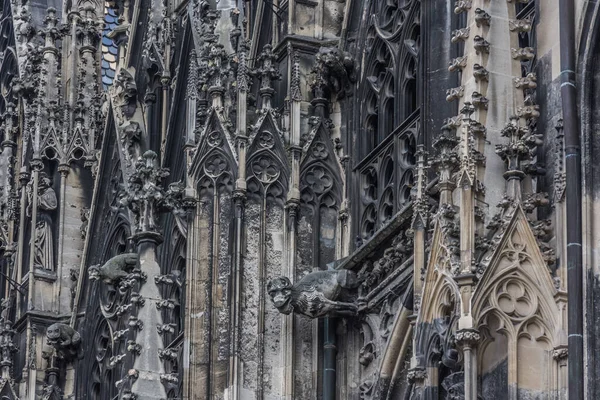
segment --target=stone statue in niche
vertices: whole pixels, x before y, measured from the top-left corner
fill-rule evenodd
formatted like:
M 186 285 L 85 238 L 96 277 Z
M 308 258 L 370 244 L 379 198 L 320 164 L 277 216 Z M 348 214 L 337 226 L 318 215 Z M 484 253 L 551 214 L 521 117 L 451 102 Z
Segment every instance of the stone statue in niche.
M 36 224 L 32 240 L 35 240 L 34 267 L 50 271 L 55 271 L 54 260 L 54 248 L 52 222 L 52 217 L 51 212 L 57 209 L 57 199 L 55 191 L 51 186 L 51 181 L 43 171 L 39 176 L 37 197 L 35 205 L 38 211 Z M 27 191 L 29 199 L 29 205 L 27 211 L 28 216 L 32 216 L 33 198 L 33 180 L 27 185 Z
M 326 271 L 318 271 L 310 273 L 293 285 L 287 277 L 277 277 L 271 280 L 267 286 L 268 293 L 273 303 L 280 313 L 287 314 L 294 312 L 304 315 L 310 318 L 316 318 L 328 316 L 353 316 L 357 314 L 357 306 L 352 299 L 348 289 L 357 289 L 360 283 L 355 273 L 348 270 L 330 270 Z
M 49 326 L 46 331 L 47 344 L 51 346 L 55 349 L 57 358 L 69 361 L 78 358 L 82 358 L 83 354 L 81 344 L 81 338 L 80 334 L 67 324 L 60 323 L 56 323 Z

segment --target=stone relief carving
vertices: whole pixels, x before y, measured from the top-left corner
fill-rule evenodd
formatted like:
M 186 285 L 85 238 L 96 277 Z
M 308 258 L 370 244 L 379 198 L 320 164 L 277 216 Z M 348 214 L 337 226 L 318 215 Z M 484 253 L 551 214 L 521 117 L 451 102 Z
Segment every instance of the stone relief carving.
M 359 283 L 358 277 L 352 271 L 342 270 L 338 271 L 318 271 L 310 273 L 293 285 L 287 277 L 278 277 L 271 280 L 267 286 L 267 291 L 274 305 L 280 313 L 289 314 L 293 312 L 304 315 L 310 318 L 317 318 L 327 316 L 355 316 L 358 310 L 357 306 L 348 295 L 347 289 L 357 289 Z
M 28 216 L 32 216 L 32 207 L 34 206 L 38 208 L 37 220 L 32 240 L 35 240 L 34 267 L 50 271 L 55 271 L 54 263 L 53 224 L 51 212 L 57 209 L 57 199 L 55 191 L 51 186 L 51 181 L 44 173 L 40 173 L 39 180 L 37 198 L 37 204 L 33 205 L 33 181 L 30 181 L 26 188 L 29 199 L 29 205 L 27 211 Z

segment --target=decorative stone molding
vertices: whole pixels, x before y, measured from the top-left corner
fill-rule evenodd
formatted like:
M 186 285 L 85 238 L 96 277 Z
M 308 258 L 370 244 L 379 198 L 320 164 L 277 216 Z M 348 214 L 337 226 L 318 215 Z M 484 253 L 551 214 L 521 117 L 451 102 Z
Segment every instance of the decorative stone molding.
M 481 340 L 481 336 L 477 330 L 472 330 L 467 329 L 458 331 L 455 335 L 455 341 L 458 346 L 463 347 L 468 347 L 472 348 L 477 346 Z

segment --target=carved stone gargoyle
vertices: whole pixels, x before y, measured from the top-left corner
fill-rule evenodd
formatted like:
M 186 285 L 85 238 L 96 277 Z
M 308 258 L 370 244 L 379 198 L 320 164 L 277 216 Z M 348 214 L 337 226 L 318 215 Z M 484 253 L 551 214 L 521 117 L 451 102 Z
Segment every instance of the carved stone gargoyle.
M 79 333 L 69 325 L 62 323 L 56 323 L 49 326 L 46 331 L 47 344 L 53 347 L 56 352 L 56 356 L 60 359 L 68 361 L 74 360 L 75 358 L 82 359 L 83 355 L 81 343 L 81 337 Z
M 267 290 L 275 307 L 282 313 L 287 315 L 293 312 L 312 318 L 317 318 L 327 316 L 356 316 L 358 309 L 357 305 L 351 301 L 348 290 L 358 288 L 360 282 L 354 272 L 347 270 L 330 270 L 326 271 L 317 271 L 310 273 L 293 285 L 287 277 L 276 277 L 267 284 Z
M 130 287 L 131 285 L 125 283 L 134 279 L 143 279 L 143 274 L 138 268 L 138 254 L 134 253 L 127 253 L 115 256 L 107 261 L 104 265 L 100 266 L 96 265 L 89 268 L 89 278 L 92 280 L 100 280 L 104 283 L 116 287 Z
M 320 97 L 324 95 L 323 90 L 326 88 L 336 94 L 338 99 L 344 98 L 351 90 L 352 84 L 356 82 L 357 78 L 356 67 L 354 60 L 349 53 L 340 50 L 334 47 L 321 47 L 316 56 L 316 64 L 312 71 L 313 75 L 312 84 L 315 96 Z

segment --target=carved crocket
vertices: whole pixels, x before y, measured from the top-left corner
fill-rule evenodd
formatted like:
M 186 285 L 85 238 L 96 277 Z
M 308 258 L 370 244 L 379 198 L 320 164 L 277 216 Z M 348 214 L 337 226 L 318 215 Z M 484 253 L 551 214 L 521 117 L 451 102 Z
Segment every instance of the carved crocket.
M 293 312 L 304 315 L 310 318 L 315 318 L 327 316 L 354 316 L 357 312 L 357 305 L 353 303 L 340 301 L 346 289 L 353 289 L 359 287 L 359 280 L 354 272 L 347 270 L 329 270 L 309 273 L 298 282 L 292 285 L 288 277 L 276 277 L 268 283 L 267 290 L 275 307 L 283 314 L 289 314 Z
M 81 345 L 81 338 L 80 334 L 67 324 L 60 323 L 56 323 L 49 326 L 46 331 L 47 344 L 51 346 L 56 350 L 56 354 L 59 359 L 71 360 L 75 358 L 82 358 L 83 355 Z

